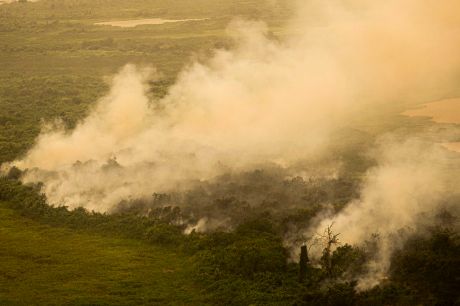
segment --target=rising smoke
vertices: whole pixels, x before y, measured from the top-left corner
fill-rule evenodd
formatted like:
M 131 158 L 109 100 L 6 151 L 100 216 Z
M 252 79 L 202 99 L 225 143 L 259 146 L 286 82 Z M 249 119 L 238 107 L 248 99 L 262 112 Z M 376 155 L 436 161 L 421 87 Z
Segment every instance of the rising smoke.
M 155 70 L 126 65 L 113 80 L 110 93 L 99 101 L 90 115 L 69 132 L 56 125 L 45 128 L 28 154 L 13 164 L 22 169 L 29 169 L 23 177 L 23 182 L 43 182 L 43 189 L 51 204 L 73 207 L 81 206 L 98 211 L 108 211 L 122 200 L 146 197 L 153 193 L 186 189 L 192 181 L 209 179 L 228 171 L 240 171 L 265 162 L 287 166 L 300 160 L 314 159 L 328 152 L 332 143 L 331 135 L 357 121 L 378 121 L 378 111 L 400 110 L 402 103 L 426 101 L 455 94 L 460 69 L 460 4 L 457 0 L 433 1 L 398 0 L 373 2 L 356 0 L 338 1 L 308 1 L 300 5 L 299 14 L 291 21 L 288 34 L 279 39 L 272 39 L 268 27 L 262 22 L 236 20 L 229 25 L 228 33 L 236 42 L 231 50 L 216 50 L 212 58 L 204 62 L 193 62 L 185 68 L 164 98 L 152 100 L 148 98 L 148 80 L 155 76 Z M 338 216 L 331 216 L 318 224 L 318 229 L 333 221 L 343 240 L 352 243 L 361 241 L 367 234 L 379 231 L 384 238 L 402 228 L 414 225 L 418 214 L 435 207 L 443 195 L 449 191 L 443 167 L 439 167 L 446 159 L 442 152 L 405 141 L 403 146 L 386 142 L 378 157 L 379 165 L 368 172 L 359 200 L 352 202 Z M 375 264 L 374 275 L 386 272 L 393 242 L 385 238 L 380 260 Z
M 378 284 L 385 277 L 390 264 L 392 253 L 403 245 L 405 241 L 409 236 L 417 231 L 425 229 L 427 224 L 434 224 L 433 219 L 436 213 L 443 209 L 450 209 L 458 213 L 458 207 L 449 205 L 449 198 L 457 196 L 457 202 L 459 184 L 455 178 L 455 173 L 458 169 L 458 159 L 454 162 L 448 158 L 449 153 L 438 146 L 419 141 L 411 140 L 400 142 L 386 138 L 380 142 L 374 153 L 379 161 L 379 165 L 370 169 L 365 178 L 361 192 L 360 198 L 351 202 L 338 214 L 322 218 L 304 234 L 309 237 L 315 237 L 315 233 L 319 233 L 325 228 L 332 225 L 333 231 L 340 234 L 340 240 L 348 244 L 361 245 L 373 235 L 378 235 L 378 249 L 374 259 L 368 263 L 368 272 L 359 280 L 358 288 L 367 289 Z M 316 249 L 317 254 L 321 251 Z

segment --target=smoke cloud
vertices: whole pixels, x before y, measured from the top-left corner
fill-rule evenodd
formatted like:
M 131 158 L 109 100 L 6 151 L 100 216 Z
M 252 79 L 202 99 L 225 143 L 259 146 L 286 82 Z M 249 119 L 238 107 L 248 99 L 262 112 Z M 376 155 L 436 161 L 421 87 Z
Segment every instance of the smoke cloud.
M 274 39 L 263 22 L 236 20 L 228 26 L 228 33 L 234 40 L 234 47 L 228 50 L 215 50 L 213 57 L 204 62 L 193 62 L 185 68 L 164 98 L 151 100 L 147 94 L 147 81 L 155 76 L 155 70 L 127 65 L 114 77 L 110 94 L 98 101 L 92 113 L 71 131 L 66 131 L 55 124 L 44 128 L 32 149 L 21 159 L 13 163 L 21 169 L 28 169 L 23 178 L 23 182 L 43 182 L 43 189 L 52 205 L 82 206 L 95 211 L 108 211 L 122 200 L 145 197 L 153 193 L 184 189 L 194 181 L 210 179 L 229 170 L 238 171 L 266 162 L 289 165 L 298 161 L 317 158 L 328 151 L 332 143 L 331 135 L 357 122 L 374 122 L 380 120 L 380 113 L 401 109 L 403 103 L 423 102 L 456 94 L 460 63 L 460 2 L 455 0 L 435 1 L 398 0 L 374 2 L 351 0 L 347 1 L 307 1 L 299 5 L 298 15 L 292 19 L 285 37 Z M 378 157 L 379 165 L 367 173 L 360 200 L 350 203 L 340 214 L 320 222 L 318 229 L 333 221 L 344 242 L 361 242 L 367 234 L 377 231 L 386 237 L 402 228 L 413 225 L 418 214 L 439 202 L 448 187 L 440 166 L 446 157 L 411 143 L 393 146 L 390 142 Z M 384 238 L 381 257 L 373 274 L 385 273 L 394 242 Z
M 339 214 L 324 218 L 307 232 L 305 236 L 313 236 L 328 226 L 333 225 L 333 232 L 340 234 L 340 240 L 350 244 L 361 245 L 374 234 L 378 234 L 378 251 L 374 260 L 368 263 L 368 272 L 360 280 L 358 285 L 362 289 L 366 289 L 376 285 L 384 278 L 389 267 L 392 253 L 402 245 L 407 237 L 416 230 L 422 229 L 433 220 L 436 213 L 448 207 L 449 198 L 455 195 L 459 187 L 454 169 L 458 167 L 458 159 L 452 161 L 447 157 L 448 153 L 439 146 L 435 146 L 419 141 L 412 140 L 400 142 L 386 138 L 378 147 L 374 153 L 379 161 L 379 165 L 369 170 L 364 181 L 360 198 L 350 203 Z

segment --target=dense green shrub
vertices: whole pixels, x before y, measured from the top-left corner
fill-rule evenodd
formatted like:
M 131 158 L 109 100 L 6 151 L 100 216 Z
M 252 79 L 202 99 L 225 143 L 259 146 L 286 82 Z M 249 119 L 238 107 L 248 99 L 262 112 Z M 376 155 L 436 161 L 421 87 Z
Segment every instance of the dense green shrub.
M 365 243 L 365 249 L 349 245 L 338 246 L 330 255 L 330 267 L 308 266 L 306 282 L 298 282 L 299 273 L 298 265 L 289 263 L 288 253 L 282 242 L 283 229 L 275 222 L 280 220 L 269 213 L 247 214 L 236 228 L 226 231 L 219 230 L 205 234 L 193 231 L 190 235 L 183 235 L 184 225 L 176 224 L 183 214 L 180 208 L 168 206 L 168 196 L 156 194 L 156 199 L 166 206 L 155 209 L 147 216 L 138 214 L 127 206 L 125 211 L 108 215 L 88 211 L 82 208 L 70 210 L 65 207 L 52 207 L 47 204 L 45 196 L 40 193 L 40 185 L 23 186 L 14 176 L 0 178 L 0 203 L 18 211 L 23 216 L 55 226 L 61 226 L 111 235 L 119 235 L 181 250 L 190 255 L 196 280 L 206 288 L 214 304 L 237 305 L 253 304 L 266 305 L 410 305 L 418 304 L 429 305 L 454 305 L 459 299 L 459 263 L 460 245 L 458 235 L 446 228 L 436 228 L 428 233 L 413 236 L 392 258 L 390 278 L 379 286 L 364 292 L 356 292 L 354 282 L 365 269 L 365 262 L 372 253 L 372 241 Z
M 159 223 L 147 229 L 145 236 L 147 241 L 151 242 L 155 244 L 166 245 L 171 245 L 180 246 L 184 237 L 181 231 L 178 227 L 164 223 Z
M 392 259 L 391 270 L 391 280 L 399 284 L 405 285 L 415 291 L 420 299 L 424 304 L 431 305 L 453 305 L 460 302 L 460 239 L 458 235 L 450 229 L 440 228 L 434 228 L 430 234 L 426 235 L 417 235 L 411 238 L 406 244 L 404 248 L 395 253 Z

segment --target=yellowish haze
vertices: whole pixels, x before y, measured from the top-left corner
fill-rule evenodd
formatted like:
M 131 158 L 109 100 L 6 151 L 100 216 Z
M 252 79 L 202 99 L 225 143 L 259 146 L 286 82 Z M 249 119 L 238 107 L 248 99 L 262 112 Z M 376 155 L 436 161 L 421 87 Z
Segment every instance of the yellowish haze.
M 57 127 L 44 129 L 34 146 L 24 158 L 15 162 L 18 167 L 31 169 L 22 180 L 26 182 L 44 182 L 43 190 L 52 204 L 74 207 L 81 206 L 98 211 L 107 211 L 123 199 L 135 198 L 186 187 L 190 181 L 210 178 L 229 169 L 244 169 L 254 164 L 269 161 L 287 165 L 295 161 L 319 156 L 329 148 L 331 134 L 347 125 L 350 120 L 361 117 L 375 107 L 391 109 L 403 102 L 426 101 L 451 95 L 458 86 L 460 61 L 460 2 L 456 0 L 338 1 L 303 1 L 290 25 L 289 35 L 280 40 L 271 39 L 267 27 L 263 22 L 235 20 L 228 28 L 228 34 L 235 39 L 235 47 L 230 50 L 216 50 L 214 56 L 204 63 L 194 62 L 184 69 L 165 97 L 154 101 L 148 100 L 146 82 L 155 71 L 127 65 L 114 77 L 110 93 L 98 102 L 93 112 L 70 133 Z M 411 145 L 392 146 L 391 142 L 380 156 L 380 165 L 369 173 L 359 201 L 351 203 L 340 215 L 326 219 L 319 227 L 333 221 L 344 240 L 354 242 L 379 229 L 388 234 L 412 223 L 416 215 L 437 201 L 446 188 L 436 165 L 444 160 L 443 154 L 425 153 L 423 147 Z M 382 255 L 378 271 L 384 273 L 389 257 Z M 106 163 L 110 158 L 116 158 L 117 163 Z
M 373 235 L 378 234 L 378 248 L 376 256 L 368 265 L 368 271 L 360 280 L 358 284 L 360 289 L 367 289 L 378 284 L 385 276 L 390 264 L 391 256 L 394 251 L 401 247 L 408 236 L 433 221 L 433 215 L 443 209 L 447 209 L 446 204 L 449 197 L 458 192 L 459 185 L 456 175 L 459 169 L 458 159 L 455 165 L 448 157 L 448 153 L 439 146 L 434 146 L 424 142 L 412 140 L 400 141 L 386 139 L 381 141 L 374 153 L 379 161 L 379 165 L 370 169 L 365 178 L 361 191 L 360 198 L 350 203 L 338 214 L 320 218 L 316 224 L 306 231 L 305 236 L 312 237 L 312 244 L 317 233 L 321 233 L 325 228 L 332 225 L 332 230 L 339 234 L 340 242 L 357 245 L 361 245 Z M 321 250 L 319 245 L 312 250 L 318 254 Z M 458 207 L 448 207 L 458 213 Z

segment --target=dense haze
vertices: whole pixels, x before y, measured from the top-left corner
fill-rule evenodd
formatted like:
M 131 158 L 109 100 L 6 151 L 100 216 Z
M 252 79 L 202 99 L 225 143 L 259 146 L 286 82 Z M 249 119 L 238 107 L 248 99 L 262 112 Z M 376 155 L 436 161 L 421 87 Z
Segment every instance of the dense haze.
M 234 20 L 228 27 L 228 33 L 234 40 L 234 46 L 228 50 L 216 50 L 211 59 L 191 63 L 182 72 L 165 97 L 155 100 L 148 95 L 149 81 L 158 77 L 154 68 L 127 65 L 113 78 L 110 92 L 96 104 L 90 114 L 71 131 L 66 131 L 58 122 L 45 125 L 35 145 L 25 157 L 12 163 L 22 169 L 29 169 L 23 178 L 23 182 L 43 182 L 43 190 L 51 204 L 86 208 L 97 211 L 109 211 L 122 200 L 149 197 L 152 193 L 186 190 L 193 181 L 211 179 L 220 174 L 254 169 L 270 162 L 286 168 L 301 160 L 319 160 L 331 150 L 335 134 L 357 121 L 377 121 L 379 110 L 400 110 L 402 103 L 424 102 L 454 95 L 460 71 L 460 4 L 457 0 L 435 1 L 391 1 L 369 3 L 357 1 L 310 1 L 300 4 L 299 14 L 290 21 L 288 34 L 281 39 L 274 39 L 265 24 L 257 21 Z M 381 234 L 379 255 L 370 266 L 370 276 L 364 276 L 360 284 L 363 289 L 373 285 L 385 274 L 391 253 L 398 244 L 391 235 L 403 229 L 417 226 L 417 219 L 420 214 L 438 209 L 444 196 L 457 189 L 451 173 L 452 163 L 445 151 L 435 145 L 418 141 L 384 137 L 370 153 L 377 162 L 364 176 L 359 199 L 351 202 L 336 216 L 325 215 L 313 227 L 305 230 L 308 237 L 333 223 L 343 242 L 358 243 L 377 231 Z
M 458 171 L 458 163 L 450 161 L 447 153 L 442 149 L 423 142 L 412 140 L 397 142 L 386 139 L 381 141 L 374 153 L 378 159 L 379 165 L 370 169 L 367 173 L 361 190 L 360 198 L 349 203 L 339 214 L 328 217 L 322 215 L 316 224 L 305 233 L 306 237 L 312 237 L 309 243 L 314 243 L 315 234 L 321 234 L 327 227 L 332 225 L 333 232 L 341 234 L 339 241 L 356 245 L 361 245 L 373 235 L 377 235 L 378 248 L 375 257 L 368 265 L 368 272 L 360 281 L 358 288 L 366 289 L 376 285 L 384 278 L 389 267 L 392 253 L 403 245 L 406 239 L 416 232 L 425 230 L 427 226 L 435 224 L 435 215 L 446 209 L 458 214 L 458 206 L 454 206 L 453 197 L 458 201 L 458 190 L 460 186 L 455 175 Z M 312 246 L 315 252 L 321 251 Z

